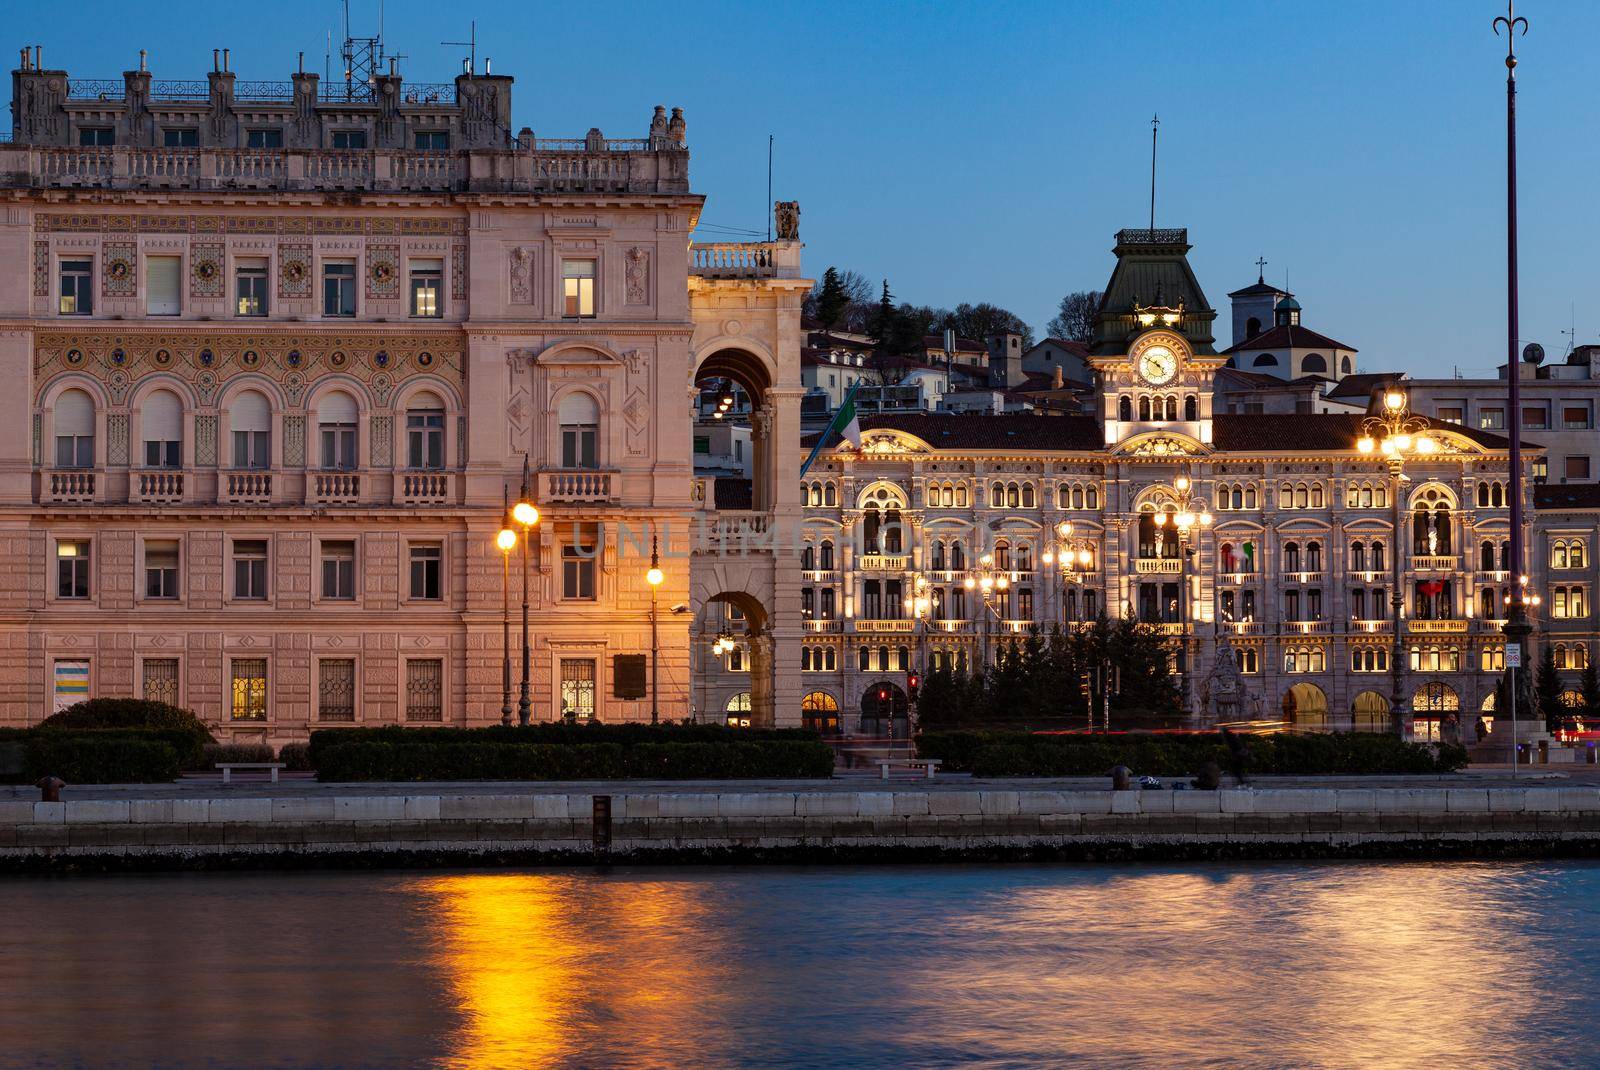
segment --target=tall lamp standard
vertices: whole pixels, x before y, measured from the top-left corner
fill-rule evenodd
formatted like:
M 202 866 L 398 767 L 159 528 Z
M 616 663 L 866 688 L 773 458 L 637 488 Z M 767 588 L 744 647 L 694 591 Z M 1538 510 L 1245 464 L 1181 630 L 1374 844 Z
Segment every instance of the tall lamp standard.
M 1405 730 L 1405 660 L 1400 616 L 1404 603 L 1401 562 L 1404 531 L 1403 485 L 1410 480 L 1403 472 L 1404 463 L 1410 458 L 1430 455 L 1437 450 L 1437 442 L 1425 434 L 1429 424 L 1409 414 L 1406 393 L 1400 390 L 1389 390 L 1384 393 L 1382 412 L 1363 421 L 1362 436 L 1357 443 L 1358 452 L 1366 456 L 1380 455 L 1387 465 L 1393 481 L 1392 504 L 1394 537 L 1391 558 L 1391 620 L 1393 632 L 1391 650 L 1391 730 L 1402 737 Z
M 650 566 L 646 573 L 646 581 L 650 587 L 651 595 L 650 620 L 651 624 L 651 724 L 659 724 L 659 652 L 657 622 L 657 592 L 664 579 L 664 574 L 659 565 L 658 542 L 657 537 L 653 534 Z
M 501 528 L 496 537 L 496 545 L 502 555 L 503 570 L 502 575 L 502 671 L 503 696 L 501 724 L 508 726 L 512 724 L 512 678 L 510 644 L 509 558 L 519 539 L 512 526 L 514 522 L 507 494 L 507 501 Z
M 1519 615 L 1528 632 L 1532 632 L 1532 621 L 1534 613 L 1542 601 L 1541 597 L 1529 588 L 1529 577 L 1521 574 L 1517 593 L 1505 595 L 1505 602 L 1508 607 L 1508 625 L 1510 616 Z M 1515 665 L 1507 658 L 1510 686 L 1506 689 L 1509 709 L 1511 753 L 1514 776 L 1518 763 L 1517 732 L 1518 707 L 1517 696 L 1517 674 Z M 1510 635 L 1509 628 L 1503 628 L 1503 632 Z M 1528 676 L 1533 675 L 1530 667 Z
M 1214 519 L 1204 499 L 1194 494 L 1192 481 L 1186 474 L 1174 479 L 1173 487 L 1178 496 L 1176 510 L 1171 513 L 1159 509 L 1153 519 L 1159 529 L 1170 520 L 1178 540 L 1180 568 L 1178 618 L 1180 646 L 1184 656 L 1184 670 L 1191 678 L 1194 671 L 1193 654 L 1190 648 L 1189 611 L 1187 558 L 1194 552 L 1190 545 L 1191 533 L 1211 527 Z M 1194 710 L 1198 711 L 1198 689 L 1190 688 Z
M 523 480 L 518 502 L 512 507 L 512 517 L 522 528 L 522 651 L 520 692 L 518 704 L 518 723 L 526 727 L 530 722 L 530 656 L 528 578 L 529 572 L 529 546 L 532 528 L 538 523 L 539 513 L 531 501 L 526 457 L 525 456 Z
M 989 661 L 989 615 L 993 614 L 998 619 L 1002 619 L 993 603 L 997 595 L 1003 595 L 1009 586 L 1010 578 L 1006 573 L 994 569 L 995 560 L 992 553 L 984 553 L 979 560 L 979 567 L 969 573 L 962 583 L 969 592 L 975 589 L 979 592 L 985 612 L 980 624 L 981 654 L 980 667 L 987 668 Z
M 1064 625 L 1068 622 L 1066 592 L 1069 585 L 1075 589 L 1081 588 L 1094 562 L 1094 554 L 1091 543 L 1072 539 L 1074 528 L 1071 521 L 1062 521 L 1054 528 L 1058 541 L 1053 549 L 1047 549 L 1041 556 L 1042 563 L 1047 566 L 1056 565 L 1061 579 L 1060 592 L 1062 619 Z

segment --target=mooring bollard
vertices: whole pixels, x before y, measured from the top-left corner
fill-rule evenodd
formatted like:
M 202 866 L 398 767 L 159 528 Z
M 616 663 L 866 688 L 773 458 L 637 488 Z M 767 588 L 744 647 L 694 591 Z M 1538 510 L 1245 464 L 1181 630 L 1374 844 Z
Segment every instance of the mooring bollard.
M 1117 765 L 1110 770 L 1112 781 L 1112 789 L 1117 791 L 1132 790 L 1132 774 L 1130 768 L 1124 765 Z
M 47 775 L 39 780 L 36 785 L 41 791 L 41 801 L 48 802 L 60 802 L 60 790 L 67 785 L 64 780 L 51 775 Z
M 612 838 L 612 797 L 608 795 L 596 795 L 592 797 L 593 806 L 592 815 L 592 846 L 597 862 L 608 856 Z

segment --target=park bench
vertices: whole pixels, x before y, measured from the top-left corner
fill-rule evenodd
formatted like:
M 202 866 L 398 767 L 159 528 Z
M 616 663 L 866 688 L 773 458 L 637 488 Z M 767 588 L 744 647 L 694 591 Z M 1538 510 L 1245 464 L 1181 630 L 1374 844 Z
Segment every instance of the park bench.
M 271 783 L 278 783 L 278 771 L 285 768 L 285 763 L 271 762 L 228 762 L 226 763 L 216 763 L 215 768 L 221 770 L 224 784 L 231 783 L 231 777 L 234 770 L 266 770 L 270 772 Z
M 877 759 L 876 763 L 880 770 L 880 779 L 888 780 L 890 767 L 910 768 L 914 769 L 921 768 L 925 770 L 925 779 L 933 779 L 937 770 L 942 764 L 941 759 L 897 758 Z

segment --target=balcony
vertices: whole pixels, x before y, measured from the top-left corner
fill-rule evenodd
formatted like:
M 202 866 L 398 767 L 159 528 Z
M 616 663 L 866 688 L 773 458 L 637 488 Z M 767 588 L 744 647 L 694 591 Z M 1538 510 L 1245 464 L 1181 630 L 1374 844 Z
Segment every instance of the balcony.
M 1226 626 L 1236 635 L 1265 635 L 1266 627 L 1265 622 L 1253 621 L 1231 621 Z
M 855 619 L 854 624 L 854 630 L 858 633 L 909 633 L 915 631 L 916 623 L 915 619 Z
M 746 279 L 800 276 L 799 243 L 786 241 L 738 243 L 720 242 L 692 244 L 689 275 L 712 279 Z
M 773 544 L 769 529 L 769 519 L 767 515 L 758 513 L 731 513 L 718 515 L 704 527 L 696 551 L 722 554 L 764 551 L 770 552 Z
M 860 560 L 860 568 L 864 571 L 902 571 L 906 568 L 908 559 L 906 555 L 885 555 L 868 553 L 863 555 Z
M 359 501 L 361 489 L 361 478 L 359 474 L 351 472 L 330 471 L 313 473 L 310 497 L 315 504 L 354 504 Z
M 1181 574 L 1183 570 L 1182 560 L 1178 558 L 1150 558 L 1140 557 L 1135 560 L 1135 571 L 1140 574 L 1150 574 L 1173 575 Z
M 1407 631 L 1412 634 L 1463 634 L 1467 632 L 1469 623 L 1466 619 L 1445 619 L 1443 620 L 1411 620 L 1407 622 Z
M 1393 624 L 1392 620 L 1379 618 L 1380 619 L 1353 619 L 1350 623 L 1350 633 L 1355 634 L 1392 634 Z
M 553 502 L 601 503 L 616 501 L 620 480 L 620 473 L 613 471 L 583 470 L 542 471 L 543 489 L 542 501 Z
M 1286 634 L 1297 635 L 1321 635 L 1330 633 L 1330 622 L 1326 620 L 1308 620 L 1304 621 L 1283 621 L 1282 628 Z
M 1476 633 L 1498 635 L 1503 633 L 1504 626 L 1508 622 L 1504 619 L 1494 619 L 1476 618 L 1471 623 L 1471 630 Z
M 811 634 L 832 634 L 841 632 L 841 623 L 838 619 L 806 619 L 804 631 Z
M 401 474 L 400 501 L 404 504 L 440 504 L 448 501 L 450 494 L 450 478 L 448 473 L 437 471 L 405 472 Z
M 152 504 L 181 502 L 184 498 L 185 474 L 179 470 L 150 469 L 133 471 L 130 480 L 130 500 L 137 503 Z
M 96 473 L 90 470 L 68 469 L 44 472 L 42 497 L 47 501 L 62 503 L 91 502 L 96 501 Z
M 224 472 L 220 489 L 220 497 L 223 502 L 230 504 L 265 504 L 271 502 L 272 486 L 272 476 L 270 472 L 253 470 Z
M 1411 559 L 1411 566 L 1414 571 L 1454 571 L 1457 567 L 1459 557 L 1455 555 L 1414 555 Z

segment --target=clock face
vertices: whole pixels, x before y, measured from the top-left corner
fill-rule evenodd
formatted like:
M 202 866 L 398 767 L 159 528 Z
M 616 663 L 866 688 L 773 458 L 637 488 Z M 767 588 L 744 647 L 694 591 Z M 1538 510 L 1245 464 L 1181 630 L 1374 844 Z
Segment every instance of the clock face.
M 1162 385 L 1172 381 L 1177 371 L 1177 358 L 1171 349 L 1163 345 L 1152 345 L 1144 350 L 1140 357 L 1138 371 L 1144 380 L 1154 385 Z

